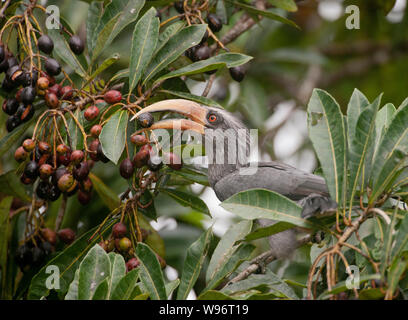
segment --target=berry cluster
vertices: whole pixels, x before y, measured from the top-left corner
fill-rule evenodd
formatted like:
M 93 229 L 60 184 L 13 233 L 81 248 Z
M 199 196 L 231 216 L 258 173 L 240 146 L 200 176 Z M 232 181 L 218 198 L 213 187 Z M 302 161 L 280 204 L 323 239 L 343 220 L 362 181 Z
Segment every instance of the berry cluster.
M 223 25 L 221 20 L 217 14 L 213 13 L 208 13 L 206 18 L 206 22 L 208 25 L 209 30 L 207 30 L 199 44 L 187 50 L 185 54 L 191 61 L 195 62 L 207 59 L 211 57 L 213 53 L 209 45 L 211 38 L 223 47 L 223 46 L 219 41 L 216 35 L 222 29 Z M 240 82 L 244 79 L 245 75 L 245 66 L 238 66 L 229 68 L 229 72 L 231 76 L 235 81 Z M 194 7 L 190 7 L 187 2 L 186 8 L 184 1 L 178 1 L 174 3 L 174 7 L 178 13 L 185 15 L 189 15 L 189 13 L 194 13 L 195 10 L 198 10 Z M 207 71 L 208 75 L 216 72 L 216 69 L 212 71 Z M 205 21 L 200 21 L 198 22 L 202 23 Z
M 15 254 L 15 261 L 22 271 L 26 272 L 32 267 L 37 267 L 43 264 L 47 256 L 54 252 L 58 239 L 62 243 L 68 245 L 72 243 L 75 239 L 75 232 L 70 228 L 62 229 L 57 232 L 49 228 L 41 228 L 37 234 L 18 247 Z
M 138 267 L 140 264 L 139 260 L 135 256 L 135 249 L 132 244 L 132 241 L 127 237 L 128 231 L 126 225 L 122 222 L 118 222 L 113 226 L 111 235 L 108 240 L 102 241 L 98 244 L 107 252 L 115 251 L 123 255 L 126 260 L 126 268 L 128 272 Z M 149 231 L 144 229 L 140 229 L 141 235 L 141 242 L 145 241 L 148 237 L 150 233 Z M 166 267 L 166 263 L 164 259 L 158 255 L 157 257 L 159 261 L 162 268 Z

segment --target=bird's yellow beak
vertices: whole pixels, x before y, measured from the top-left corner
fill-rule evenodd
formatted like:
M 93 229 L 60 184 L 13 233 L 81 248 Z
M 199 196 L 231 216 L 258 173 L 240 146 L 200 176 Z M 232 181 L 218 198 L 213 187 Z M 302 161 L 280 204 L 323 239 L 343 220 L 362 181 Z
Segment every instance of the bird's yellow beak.
M 130 119 L 133 120 L 144 113 L 162 112 L 167 111 L 177 113 L 187 117 L 192 120 L 182 119 L 168 119 L 156 122 L 146 130 L 161 129 L 192 130 L 204 135 L 207 111 L 208 113 L 208 109 L 193 101 L 182 99 L 171 99 L 169 100 L 164 100 L 153 104 L 141 110 Z

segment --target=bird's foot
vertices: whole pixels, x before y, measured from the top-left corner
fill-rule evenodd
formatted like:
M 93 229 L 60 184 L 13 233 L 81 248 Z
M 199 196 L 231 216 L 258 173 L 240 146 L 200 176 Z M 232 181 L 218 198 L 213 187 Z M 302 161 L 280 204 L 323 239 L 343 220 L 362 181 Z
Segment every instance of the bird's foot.
M 301 216 L 306 219 L 318 214 L 323 215 L 326 213 L 332 212 L 333 210 L 337 209 L 337 203 L 330 198 L 331 197 L 327 197 L 317 194 L 312 194 L 299 201 L 299 204 L 303 207 L 302 211 Z

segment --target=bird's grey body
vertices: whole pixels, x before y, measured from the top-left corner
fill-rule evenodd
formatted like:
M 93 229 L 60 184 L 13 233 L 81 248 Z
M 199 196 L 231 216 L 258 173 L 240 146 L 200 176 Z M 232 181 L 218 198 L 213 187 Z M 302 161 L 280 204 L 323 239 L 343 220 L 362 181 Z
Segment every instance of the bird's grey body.
M 283 195 L 299 203 L 302 207 L 302 217 L 307 218 L 318 212 L 323 212 L 334 207 L 336 203 L 329 198 L 328 190 L 323 178 L 319 176 L 299 170 L 286 164 L 275 162 L 258 162 L 256 170 L 248 163 L 250 147 L 250 138 L 249 131 L 240 120 L 227 111 L 217 108 L 203 106 L 192 101 L 179 99 L 161 101 L 139 111 L 135 117 L 146 112 L 170 111 L 179 113 L 186 116 L 191 120 L 180 119 L 172 120 L 166 119 L 152 125 L 150 129 L 171 129 L 194 130 L 205 137 L 206 153 L 209 159 L 208 174 L 209 182 L 220 202 L 239 192 L 256 188 L 268 189 Z M 275 256 L 280 257 L 288 256 L 297 247 L 296 234 L 292 229 L 268 237 L 270 244 Z M 276 223 L 272 220 L 260 220 L 261 225 L 268 225 Z M 235 155 L 235 161 L 231 161 L 231 154 Z

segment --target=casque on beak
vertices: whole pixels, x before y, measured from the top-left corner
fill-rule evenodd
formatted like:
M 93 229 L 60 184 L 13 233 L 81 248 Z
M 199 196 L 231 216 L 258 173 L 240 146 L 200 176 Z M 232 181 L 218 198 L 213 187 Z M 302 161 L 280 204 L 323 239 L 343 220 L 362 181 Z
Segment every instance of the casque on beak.
M 187 117 L 192 120 L 182 119 L 168 119 L 156 122 L 153 125 L 146 129 L 152 130 L 157 129 L 169 129 L 188 130 L 192 130 L 204 135 L 207 111 L 208 113 L 208 109 L 195 102 L 183 99 L 172 99 L 168 100 L 164 100 L 153 104 L 141 110 L 135 115 L 133 116 L 131 120 L 135 119 L 143 113 L 151 112 L 149 113 L 168 111 L 177 113 Z

